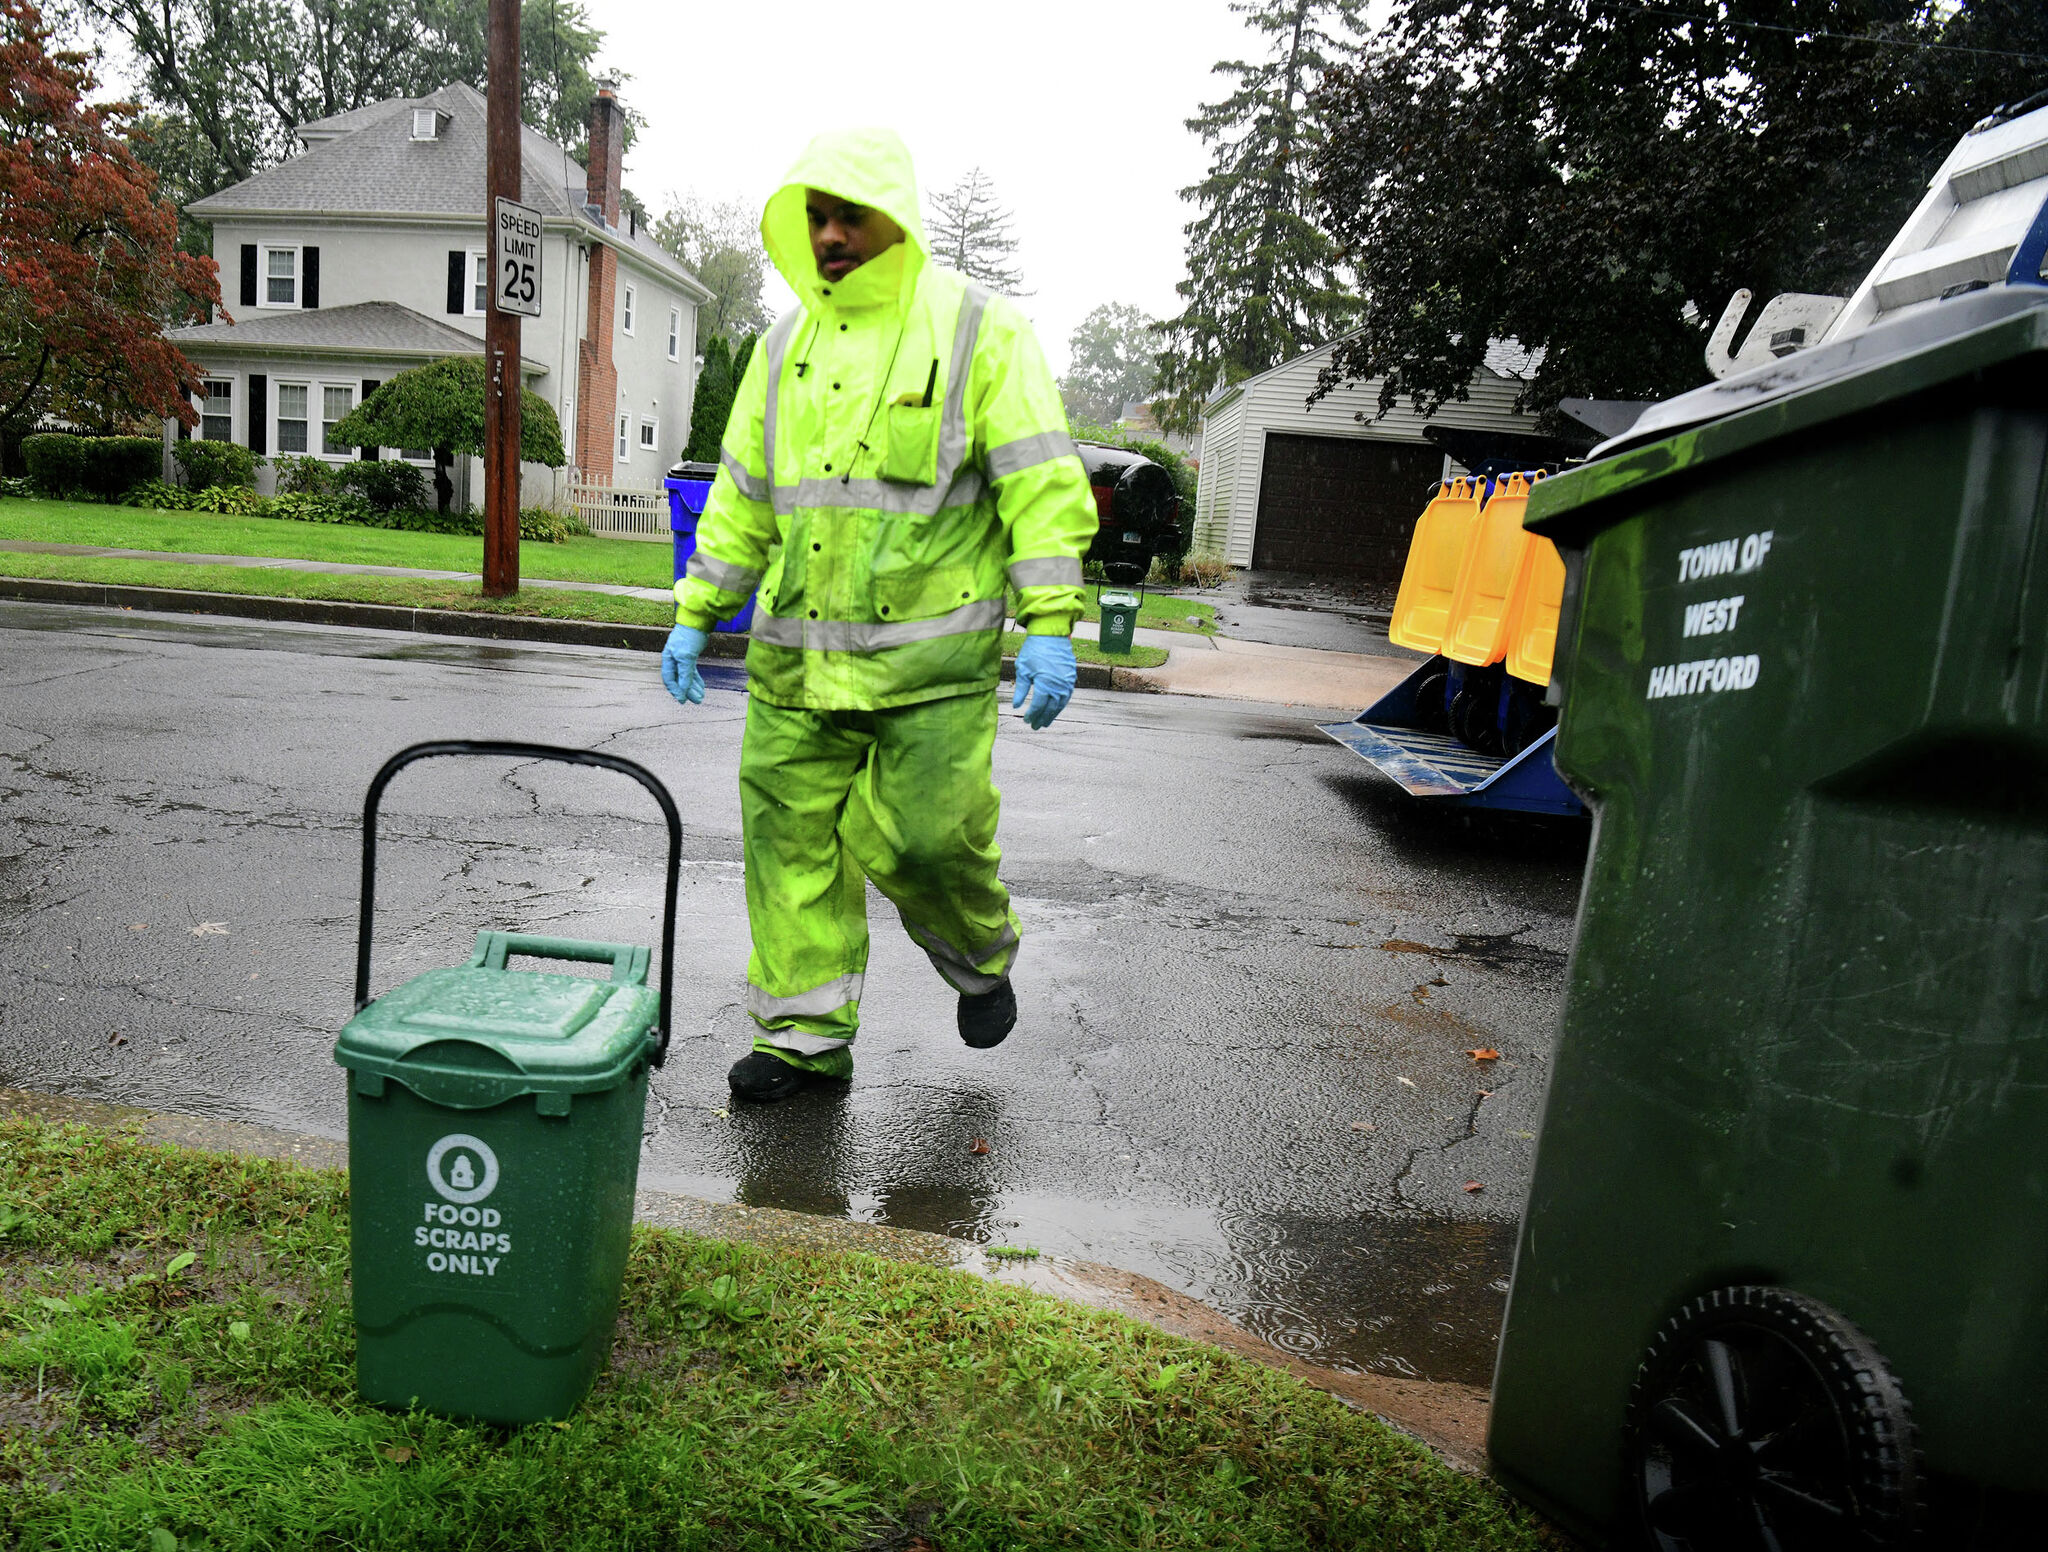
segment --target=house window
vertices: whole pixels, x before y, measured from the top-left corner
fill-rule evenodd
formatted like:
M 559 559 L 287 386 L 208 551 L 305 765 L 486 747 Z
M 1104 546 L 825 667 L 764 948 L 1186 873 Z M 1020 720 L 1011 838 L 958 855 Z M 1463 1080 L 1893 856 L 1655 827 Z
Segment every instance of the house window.
M 356 453 L 355 447 L 335 442 L 332 428 L 353 409 L 356 390 L 353 385 L 328 385 L 322 385 L 323 453 L 332 456 L 350 456 Z
M 355 456 L 356 448 L 333 440 L 333 427 L 353 409 L 358 387 L 352 383 L 281 383 L 276 386 L 276 409 L 275 450 L 280 454 L 303 454 L 311 451 L 311 427 L 314 422 L 313 410 L 317 407 L 320 430 L 319 451 L 330 458 Z
M 436 110 L 429 108 L 415 108 L 413 112 L 413 122 L 412 139 L 416 141 L 428 141 L 438 139 L 439 115 Z
M 307 384 L 279 383 L 277 387 L 277 419 L 275 445 L 279 454 L 303 454 L 308 450 L 307 429 L 307 412 L 310 390 Z
M 296 247 L 268 247 L 263 250 L 264 260 L 265 291 L 263 305 L 273 307 L 297 307 L 299 303 L 300 250 Z
M 202 440 L 217 441 L 231 441 L 233 437 L 233 409 L 234 383 L 232 379 L 209 378 L 204 381 L 202 394 L 200 435 Z
M 477 250 L 470 253 L 470 278 L 467 296 L 469 316 L 484 316 L 488 311 L 491 276 L 490 256 L 487 251 Z
M 653 451 L 657 446 L 657 425 L 654 420 L 642 417 L 638 423 L 640 448 Z
M 681 314 L 679 308 L 671 307 L 669 311 L 669 327 L 667 353 L 669 361 L 679 361 L 680 355 Z
M 628 285 L 623 288 L 623 331 L 631 336 L 635 330 L 636 292 L 634 286 Z
M 622 412 L 617 419 L 616 458 L 620 462 L 628 461 L 630 457 L 629 445 L 630 423 L 630 416 Z

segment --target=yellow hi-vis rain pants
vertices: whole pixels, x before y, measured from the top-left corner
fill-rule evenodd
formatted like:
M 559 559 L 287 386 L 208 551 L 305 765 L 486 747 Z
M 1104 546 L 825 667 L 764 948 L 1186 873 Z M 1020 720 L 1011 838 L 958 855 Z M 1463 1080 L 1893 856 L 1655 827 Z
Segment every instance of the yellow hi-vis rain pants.
M 1018 922 L 997 874 L 999 796 L 990 771 L 998 711 L 994 695 L 976 693 L 875 710 L 792 709 L 750 696 L 740 766 L 747 902 L 752 936 L 748 1006 L 758 1026 L 754 1047 L 821 1074 L 848 1076 L 869 945 L 864 881 L 870 879 L 898 909 L 910 935 L 954 989 L 969 994 L 990 991 L 1008 974 L 1019 944 Z

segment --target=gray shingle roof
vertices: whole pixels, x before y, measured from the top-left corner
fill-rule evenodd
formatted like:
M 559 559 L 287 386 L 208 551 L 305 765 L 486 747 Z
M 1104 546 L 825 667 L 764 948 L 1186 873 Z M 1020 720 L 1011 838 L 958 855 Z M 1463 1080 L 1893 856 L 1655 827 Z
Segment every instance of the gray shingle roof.
M 482 353 L 483 343 L 479 338 L 397 303 L 376 301 L 325 309 L 259 312 L 240 322 L 197 325 L 168 330 L 165 337 L 178 346 L 232 348 L 341 356 L 415 356 L 425 359 Z M 528 357 L 523 362 L 528 373 L 546 373 L 546 364 Z
M 351 214 L 463 216 L 484 220 L 488 114 L 484 98 L 460 81 L 419 98 L 395 98 L 301 126 L 314 140 L 304 152 L 187 206 L 189 213 L 210 221 L 243 212 L 289 211 L 344 216 Z M 562 147 L 523 125 L 521 201 L 553 220 L 572 219 L 625 245 L 659 270 L 701 289 L 695 277 L 646 233 L 603 227 L 584 207 L 587 171 Z M 412 140 L 412 109 L 431 106 L 448 116 L 437 140 Z

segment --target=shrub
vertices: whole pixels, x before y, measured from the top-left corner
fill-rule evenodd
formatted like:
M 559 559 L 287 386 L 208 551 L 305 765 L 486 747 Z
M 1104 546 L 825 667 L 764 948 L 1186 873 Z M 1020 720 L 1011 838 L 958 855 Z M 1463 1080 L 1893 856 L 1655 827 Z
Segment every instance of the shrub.
M 254 487 L 256 458 L 248 448 L 233 443 L 220 441 L 186 440 L 174 444 L 173 455 L 186 477 L 188 487 L 196 492 L 218 487 Z
M 34 481 L 26 477 L 0 477 L 0 497 L 23 498 L 33 498 L 37 493 Z
M 41 433 L 24 438 L 21 449 L 29 474 L 40 492 L 52 497 L 112 500 L 137 483 L 160 475 L 163 444 L 156 439 L 144 437 L 88 437 L 65 433 Z
M 333 477 L 336 489 L 355 493 L 378 511 L 388 512 L 426 507 L 430 495 L 424 472 L 413 464 L 396 460 L 352 461 L 336 470 Z
M 186 510 L 213 513 L 219 515 L 266 515 L 270 503 L 248 486 L 228 484 L 210 486 L 190 494 Z
M 379 515 L 359 494 L 345 491 L 299 491 L 282 494 L 272 499 L 266 515 L 276 518 L 314 522 L 376 525 Z
M 551 543 L 563 543 L 574 537 L 587 536 L 587 526 L 576 516 L 545 509 L 530 509 L 520 512 L 519 527 L 522 540 Z
M 276 490 L 281 495 L 290 494 L 323 493 L 334 489 L 334 472 L 332 466 L 322 459 L 311 455 L 280 457 L 273 460 L 276 476 Z
M 197 497 L 195 493 L 168 483 L 159 478 L 152 478 L 131 487 L 120 499 L 123 506 L 170 511 L 191 511 Z

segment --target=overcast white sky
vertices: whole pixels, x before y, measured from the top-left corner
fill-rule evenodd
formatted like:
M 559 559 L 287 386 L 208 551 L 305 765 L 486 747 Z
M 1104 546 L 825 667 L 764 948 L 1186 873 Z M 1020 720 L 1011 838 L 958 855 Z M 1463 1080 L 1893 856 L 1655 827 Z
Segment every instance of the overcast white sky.
M 1015 214 L 1019 265 L 1033 294 L 1023 300 L 1056 372 L 1065 370 L 1068 333 L 1100 302 L 1128 302 L 1163 317 L 1178 309 L 1173 287 L 1183 274 L 1183 227 L 1192 213 L 1177 194 L 1206 170 L 1206 150 L 1183 121 L 1227 87 L 1211 66 L 1257 46 L 1223 0 L 1031 0 L 1003 7 L 949 0 L 735 0 L 669 6 L 640 0 L 587 0 L 591 18 L 609 34 L 599 62 L 631 73 L 621 95 L 646 123 L 625 168 L 628 187 L 657 212 L 672 190 L 763 202 L 809 138 L 822 129 L 874 123 L 898 129 L 913 153 L 923 188 L 944 187 L 978 163 Z

